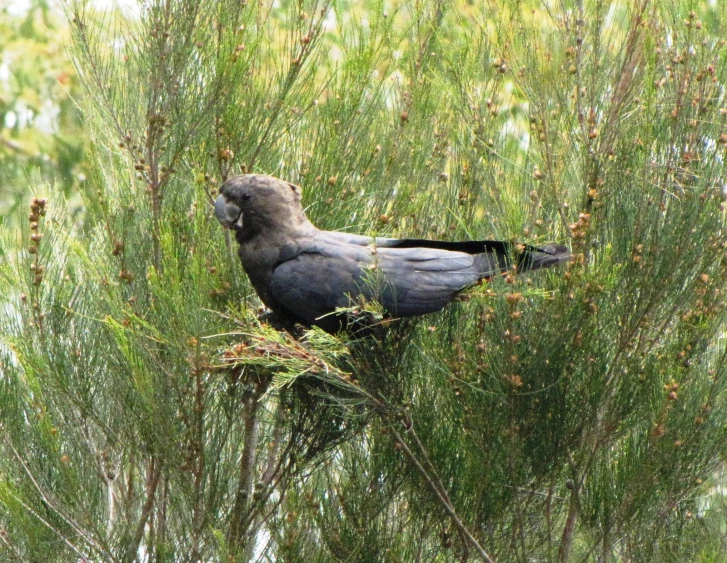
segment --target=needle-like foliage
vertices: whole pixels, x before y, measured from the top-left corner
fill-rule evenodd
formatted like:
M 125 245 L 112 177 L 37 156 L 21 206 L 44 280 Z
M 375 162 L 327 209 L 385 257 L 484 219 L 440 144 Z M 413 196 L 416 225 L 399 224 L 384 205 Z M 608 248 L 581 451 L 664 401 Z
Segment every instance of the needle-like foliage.
M 92 143 L 93 175 L 87 179 L 81 221 L 52 186 L 36 185 L 22 233 L 3 233 L 0 258 L 0 559 L 23 561 L 391 561 L 717 561 L 725 558 L 721 468 L 727 456 L 727 350 L 723 335 L 727 285 L 726 184 L 727 117 L 724 9 L 669 0 L 526 2 L 383 2 L 154 0 L 129 11 L 101 11 L 95 2 L 66 5 L 77 72 L 87 92 L 81 102 Z M 302 186 L 307 215 L 320 228 L 393 236 L 568 243 L 575 257 L 565 268 L 501 278 L 470 290 L 443 312 L 398 324 L 369 311 L 378 324 L 365 333 L 332 335 L 302 327 L 288 333 L 268 320 L 236 257 L 236 244 L 213 218 L 211 203 L 221 182 L 238 172 L 267 172 Z

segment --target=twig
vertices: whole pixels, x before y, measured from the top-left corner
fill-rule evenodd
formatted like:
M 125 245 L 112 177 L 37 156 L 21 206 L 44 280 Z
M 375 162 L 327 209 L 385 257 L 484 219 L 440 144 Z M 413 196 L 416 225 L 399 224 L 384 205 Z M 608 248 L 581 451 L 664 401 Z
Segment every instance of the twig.
M 15 152 L 20 153 L 26 156 L 31 156 L 31 153 L 20 144 L 14 141 L 0 137 L 0 145 L 1 145 Z
M 319 19 L 312 18 L 308 31 L 309 42 L 301 44 L 298 52 L 298 56 L 293 60 L 287 74 L 277 98 L 273 105 L 273 110 L 266 127 L 247 165 L 248 171 L 253 171 L 254 165 L 261 151 L 264 147 L 269 137 L 273 130 L 279 116 L 282 111 L 285 101 L 290 93 L 308 57 L 313 51 L 313 46 L 320 37 L 323 23 L 323 15 Z M 328 0 L 320 11 L 321 15 L 327 13 L 330 7 L 330 3 Z
M 415 455 L 395 428 L 390 428 L 394 437 L 407 457 L 420 473 L 437 497 L 445 511 L 451 519 L 461 535 L 464 537 L 486 563 L 496 563 L 480 545 L 456 513 L 441 482 L 435 473 L 430 474 Z M 425 463 L 432 468 L 434 468 L 423 450 Z M 416 437 L 415 440 L 421 449 L 421 444 Z
M 14 499 L 17 502 L 28 512 L 53 532 L 74 552 L 85 562 L 89 559 L 87 555 L 82 552 L 72 543 L 58 530 L 55 528 L 28 505 L 20 498 L 11 492 L 9 493 Z M 2 540 L 5 540 L 4 536 Z
M 194 490 L 194 497 L 192 543 L 192 556 L 199 559 L 199 545 L 205 520 L 205 513 L 202 506 L 203 498 L 205 460 L 205 391 L 202 367 L 200 363 L 200 345 L 197 341 L 193 373 L 195 378 L 195 416 L 194 423 L 195 427 L 194 448 L 195 458 L 193 462 Z
M 22 466 L 31 482 L 38 493 L 44 505 L 55 513 L 68 525 L 91 547 L 113 560 L 112 555 L 91 537 L 77 523 L 55 506 L 49 497 L 38 483 L 27 465 L 21 457 L 10 441 L 6 439 L 6 444 L 13 452 L 17 460 Z M 33 511 L 24 503 L 18 499 L 30 512 L 50 528 L 55 531 L 67 543 L 71 545 L 60 533 Z M 72 548 L 76 551 L 76 548 Z
M 545 507 L 545 510 L 547 533 L 548 559 L 552 559 L 553 546 L 552 529 L 553 531 L 552 512 L 552 501 L 554 489 L 552 482 L 548 489 Z
M 0 540 L 8 549 L 12 551 L 12 553 L 18 561 L 24 561 L 24 559 L 19 552 L 15 545 L 11 542 L 9 537 L 5 528 L 0 528 Z
M 161 461 L 156 461 L 153 457 L 150 461 L 147 478 L 147 497 L 142 509 L 142 513 L 136 528 L 133 539 L 124 558 L 125 563 L 133 563 L 144 533 L 145 528 L 154 505 L 156 491 L 159 483 L 163 465 Z
M 116 518 L 116 509 L 114 489 L 115 476 L 111 478 L 105 463 L 104 456 L 98 450 L 92 439 L 87 421 L 85 417 L 76 417 L 78 425 L 88 448 L 95 460 L 97 473 L 100 479 L 105 484 L 107 496 L 108 514 L 106 528 L 106 532 L 110 535 L 113 530 L 114 522 Z
M 261 515 L 258 522 L 251 524 L 250 529 L 250 535 L 256 534 L 262 525 L 269 520 L 271 516 L 275 513 L 282 504 L 285 499 L 285 495 L 283 493 L 287 486 L 287 478 L 291 475 L 287 474 L 281 474 L 279 479 L 277 481 L 274 488 L 278 488 L 281 492 L 270 508 L 267 513 Z M 251 560 L 252 554 L 251 550 L 253 546 L 246 547 L 246 556 L 248 561 Z
M 159 545 L 164 545 L 167 540 L 167 510 L 169 503 L 169 479 L 168 476 L 163 478 L 163 482 L 160 502 L 159 503 L 159 507 L 157 511 L 157 535 L 158 541 L 155 549 L 159 550 Z

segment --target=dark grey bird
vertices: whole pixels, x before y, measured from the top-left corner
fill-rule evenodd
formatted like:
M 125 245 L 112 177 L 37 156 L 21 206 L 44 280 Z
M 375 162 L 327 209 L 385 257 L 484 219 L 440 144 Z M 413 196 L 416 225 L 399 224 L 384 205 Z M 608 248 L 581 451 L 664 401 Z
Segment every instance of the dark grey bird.
M 215 206 L 215 214 L 222 225 L 235 231 L 242 265 L 263 303 L 275 313 L 286 319 L 320 327 L 333 333 L 346 324 L 347 317 L 336 312 L 339 308 L 354 307 L 362 301 L 377 301 L 386 314 L 394 318 L 420 315 L 440 310 L 463 290 L 479 281 L 503 273 L 514 266 L 518 272 L 551 267 L 569 260 L 571 255 L 565 246 L 554 244 L 537 246 L 513 245 L 503 241 L 479 241 L 453 242 L 417 239 L 393 239 L 319 230 L 307 219 L 301 204 L 301 188 L 293 184 L 267 175 L 247 174 L 229 179 L 221 187 Z

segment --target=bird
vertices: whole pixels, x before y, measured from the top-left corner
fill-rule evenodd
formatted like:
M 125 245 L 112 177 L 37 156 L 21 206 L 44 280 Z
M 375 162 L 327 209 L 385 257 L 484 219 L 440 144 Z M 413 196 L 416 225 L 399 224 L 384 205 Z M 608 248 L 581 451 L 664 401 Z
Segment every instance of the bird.
M 297 185 L 275 177 L 261 174 L 245 174 L 228 178 L 221 186 L 215 202 L 215 215 L 223 226 L 234 231 L 243 268 L 263 304 L 284 320 L 309 326 L 317 326 L 329 333 L 338 332 L 351 324 L 350 312 L 362 303 L 375 303 L 386 317 L 393 319 L 428 314 L 442 309 L 468 287 L 513 269 L 518 272 L 548 268 L 568 261 L 572 256 L 567 247 L 559 244 L 517 245 L 497 240 L 452 242 L 439 240 L 386 238 L 317 229 L 308 219 L 302 205 L 302 189 Z

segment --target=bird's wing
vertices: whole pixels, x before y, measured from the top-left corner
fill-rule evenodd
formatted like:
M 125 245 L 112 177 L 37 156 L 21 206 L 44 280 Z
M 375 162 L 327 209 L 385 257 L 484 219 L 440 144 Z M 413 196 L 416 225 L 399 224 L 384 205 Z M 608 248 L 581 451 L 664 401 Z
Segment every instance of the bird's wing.
M 377 240 L 377 252 L 378 264 L 387 282 L 386 289 L 382 294 L 382 303 L 387 311 L 396 316 L 420 315 L 441 309 L 461 291 L 480 280 L 490 278 L 504 272 L 511 266 L 517 266 L 518 270 L 525 271 L 549 267 L 569 260 L 571 255 L 566 247 L 552 244 L 539 247 L 527 245 L 514 245 L 501 241 L 480 241 L 454 242 L 405 239 L 400 240 L 384 239 L 380 245 Z
M 298 252 L 279 264 L 273 271 L 270 286 L 274 299 L 292 315 L 306 322 L 321 324 L 320 318 L 333 312 L 336 308 L 349 306 L 360 297 L 379 302 L 389 314 L 399 317 L 419 315 L 440 310 L 462 290 L 482 279 L 486 279 L 505 271 L 510 265 L 510 244 L 499 241 L 448 242 L 407 239 L 382 239 L 332 232 L 319 231 L 315 237 L 299 243 Z M 568 259 L 570 255 L 566 248 L 555 245 L 535 247 L 525 245 L 513 260 L 525 270 L 546 267 Z
M 422 247 L 401 248 L 393 247 L 378 247 L 377 252 L 377 263 L 387 283 L 381 297 L 384 308 L 395 316 L 405 316 L 420 315 L 441 309 L 461 291 L 484 277 L 489 277 L 501 271 L 502 267 L 498 262 L 498 256 L 490 253 L 470 254 L 463 252 Z
M 298 252 L 274 268 L 270 281 L 270 289 L 272 296 L 290 315 L 310 324 L 316 323 L 322 326 L 326 323 L 321 318 L 334 312 L 336 308 L 349 306 L 360 295 L 370 295 L 364 279 L 367 268 L 371 263 L 371 252 L 366 247 L 327 240 L 323 236 L 319 238 L 300 242 Z
M 386 249 L 347 244 L 339 245 L 319 245 L 307 245 L 294 257 L 281 263 L 274 269 L 270 282 L 270 290 L 273 298 L 291 315 L 308 323 L 326 324 L 321 319 L 338 308 L 352 306 L 360 297 L 380 303 L 387 312 L 395 316 L 419 315 L 441 309 L 460 291 L 480 279 L 481 256 L 433 249 Z

